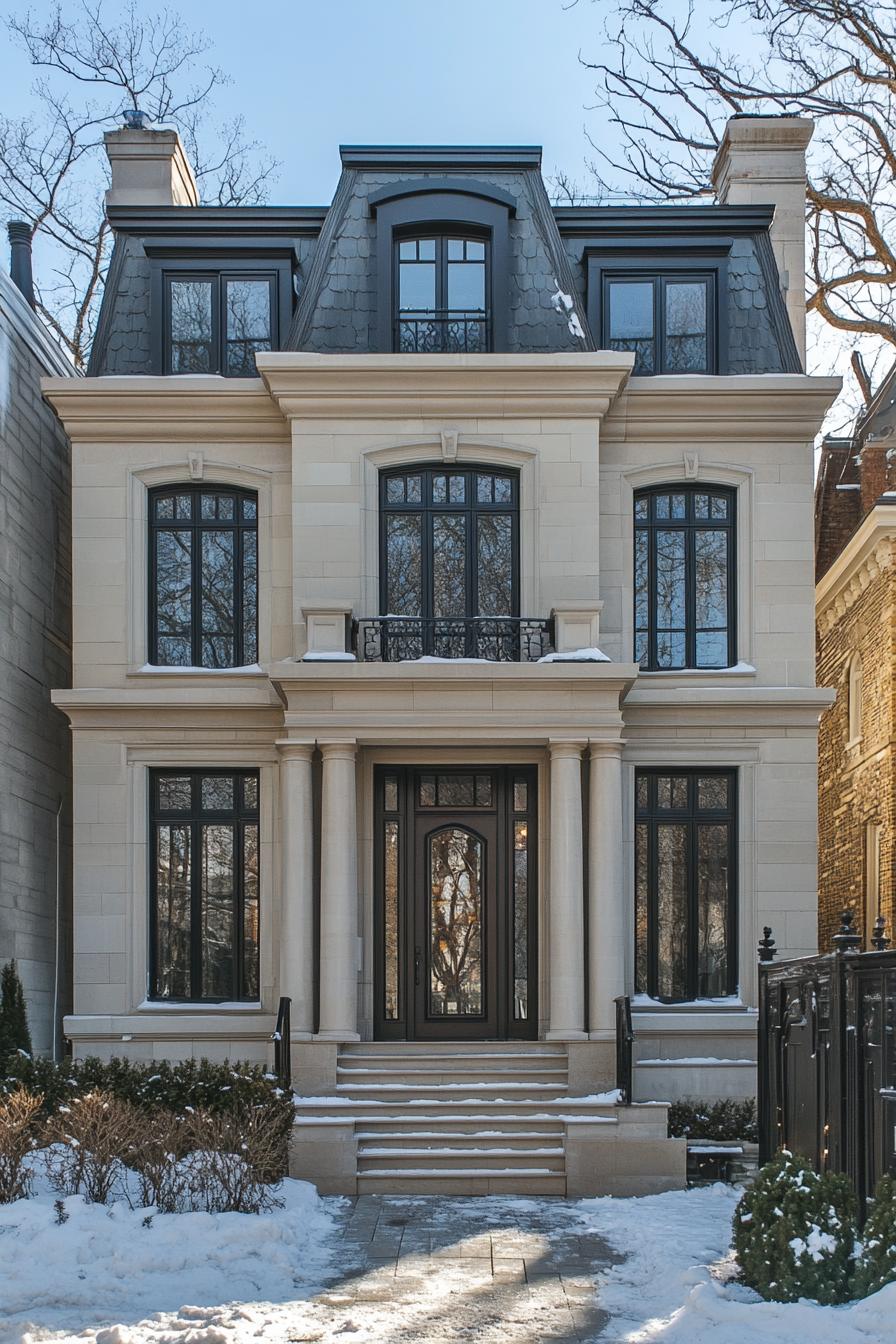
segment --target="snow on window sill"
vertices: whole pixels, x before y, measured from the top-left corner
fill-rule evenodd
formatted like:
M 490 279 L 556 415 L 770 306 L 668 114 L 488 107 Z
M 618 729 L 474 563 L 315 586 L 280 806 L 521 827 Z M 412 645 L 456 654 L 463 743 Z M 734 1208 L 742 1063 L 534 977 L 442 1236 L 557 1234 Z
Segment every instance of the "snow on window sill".
M 631 999 L 632 1008 L 652 1011 L 673 1012 L 685 1011 L 690 1012 L 700 1011 L 711 1012 L 731 1010 L 744 1010 L 748 1007 L 737 994 L 715 998 L 705 998 L 687 1001 L 665 1002 L 645 994 L 634 994 Z
M 326 650 L 309 650 L 303 656 L 301 662 L 357 662 L 356 655 L 350 652 L 334 650 L 330 651 Z
M 191 676 L 255 676 L 264 675 L 264 670 L 260 664 L 244 665 L 234 667 L 218 668 L 209 668 L 197 666 L 154 665 L 146 663 L 129 674 L 131 675 L 164 676 L 186 675 Z
M 137 1012 L 151 1012 L 201 1014 L 220 1012 L 231 1013 L 241 1012 L 258 1013 L 263 1009 L 260 1001 L 208 1002 L 200 1001 L 180 1001 L 144 1000 L 137 1007 Z
M 571 662 L 611 662 L 610 658 L 597 647 L 591 647 L 557 653 L 557 652 L 547 654 L 538 659 L 538 663 Z
M 756 667 L 743 660 L 733 665 L 719 668 L 687 668 L 656 670 L 658 669 L 645 670 L 640 673 L 641 677 L 652 677 L 667 679 L 677 676 L 688 678 L 710 678 L 718 676 L 747 676 L 756 675 L 757 671 Z

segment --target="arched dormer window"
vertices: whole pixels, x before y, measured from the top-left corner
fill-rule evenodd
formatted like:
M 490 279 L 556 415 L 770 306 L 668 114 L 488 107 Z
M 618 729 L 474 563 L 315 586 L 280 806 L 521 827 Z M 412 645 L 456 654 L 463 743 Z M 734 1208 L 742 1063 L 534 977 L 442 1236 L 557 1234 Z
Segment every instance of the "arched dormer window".
M 848 746 L 856 745 L 861 739 L 862 735 L 862 704 L 863 694 L 862 665 L 861 654 L 855 653 L 850 660 L 848 668 Z
M 378 333 L 380 350 L 408 353 L 475 353 L 507 350 L 508 300 L 509 218 L 515 213 L 514 197 L 489 183 L 457 178 L 427 178 L 393 182 L 370 195 L 369 206 L 377 221 Z

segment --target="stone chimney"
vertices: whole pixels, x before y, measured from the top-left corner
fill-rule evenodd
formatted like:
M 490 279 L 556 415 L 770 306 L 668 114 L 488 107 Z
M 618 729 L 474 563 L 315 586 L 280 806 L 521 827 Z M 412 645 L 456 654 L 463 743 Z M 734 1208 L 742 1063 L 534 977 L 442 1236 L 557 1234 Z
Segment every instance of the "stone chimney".
M 125 128 L 105 133 L 104 140 L 112 175 L 111 186 L 106 193 L 106 206 L 196 206 L 199 202 L 196 180 L 177 131 Z
M 805 253 L 806 152 L 814 127 L 810 119 L 787 115 L 781 116 L 736 115 L 729 120 L 712 168 L 712 181 L 719 203 L 731 205 L 774 205 L 775 213 L 770 234 L 795 341 L 804 367 L 806 346 Z

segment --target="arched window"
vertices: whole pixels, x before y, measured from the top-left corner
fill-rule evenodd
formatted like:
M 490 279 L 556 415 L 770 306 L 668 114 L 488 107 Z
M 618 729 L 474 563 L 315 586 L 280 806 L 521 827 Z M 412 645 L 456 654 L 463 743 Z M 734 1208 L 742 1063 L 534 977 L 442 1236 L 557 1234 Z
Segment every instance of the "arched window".
M 234 487 L 178 485 L 151 490 L 149 500 L 149 656 L 151 664 L 178 667 L 228 668 L 255 664 L 258 656 L 257 621 L 258 580 L 257 559 L 257 495 Z
M 397 278 L 393 340 L 393 348 L 402 353 L 482 353 L 490 349 L 489 273 L 490 243 L 486 237 L 461 236 L 453 230 L 447 234 L 428 232 L 424 235 L 399 238 L 395 243 L 394 273 Z
M 711 669 L 735 665 L 735 490 L 724 487 L 700 484 L 656 486 L 636 492 L 634 502 L 634 600 L 635 658 L 644 670 Z
M 848 745 L 856 744 L 862 739 L 862 703 L 863 697 L 862 662 L 860 654 L 856 653 L 850 660 L 848 670 Z

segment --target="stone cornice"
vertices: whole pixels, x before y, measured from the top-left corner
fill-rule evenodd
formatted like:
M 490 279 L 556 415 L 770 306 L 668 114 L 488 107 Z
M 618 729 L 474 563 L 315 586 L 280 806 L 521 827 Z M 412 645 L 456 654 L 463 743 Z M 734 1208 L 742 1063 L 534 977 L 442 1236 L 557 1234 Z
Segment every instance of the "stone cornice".
M 896 564 L 896 507 L 886 504 L 879 504 L 872 509 L 816 586 L 816 613 L 818 628 L 823 635 L 829 633 L 875 579 Z
M 286 441 L 289 431 L 261 379 L 227 379 L 215 376 L 130 376 L 75 379 L 46 378 L 41 381 L 42 392 L 60 417 L 72 441 L 132 443 L 141 442 L 229 442 Z
M 630 374 L 634 356 L 609 352 L 532 355 L 321 355 L 278 351 L 257 356 L 258 369 L 285 416 L 304 419 L 484 417 L 591 419 L 603 417 Z
M 810 444 L 818 432 L 825 412 L 840 390 L 841 380 L 794 374 L 726 376 L 668 375 L 630 379 L 606 420 L 601 432 L 603 442 L 671 442 L 768 441 Z

